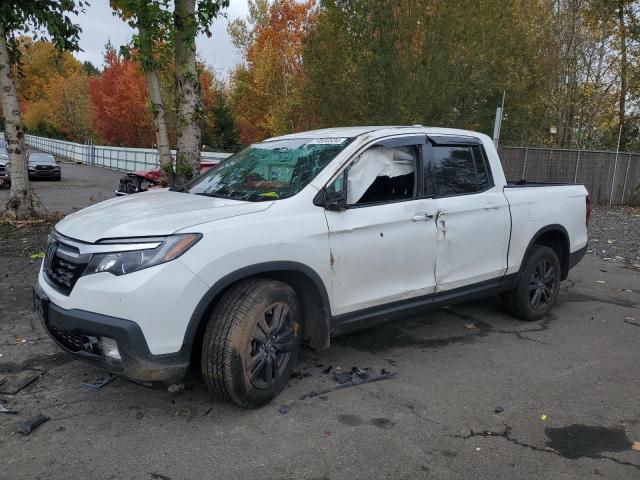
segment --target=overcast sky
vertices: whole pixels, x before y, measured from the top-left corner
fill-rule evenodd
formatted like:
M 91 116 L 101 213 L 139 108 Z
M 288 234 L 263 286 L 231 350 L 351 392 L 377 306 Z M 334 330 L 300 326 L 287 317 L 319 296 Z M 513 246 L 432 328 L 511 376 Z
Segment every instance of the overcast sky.
M 108 0 L 93 0 L 85 13 L 80 15 L 77 20 L 82 28 L 80 47 L 83 51 L 74 55 L 82 61 L 88 60 L 100 68 L 103 63 L 104 46 L 109 39 L 116 49 L 130 40 L 133 31 L 128 25 L 118 18 L 113 16 Z M 248 12 L 247 0 L 231 0 L 230 7 L 226 10 L 227 18 L 220 17 L 215 22 L 212 29 L 212 37 L 200 36 L 197 40 L 197 52 L 199 56 L 208 66 L 213 67 L 218 75 L 225 77 L 229 72 L 240 60 L 239 53 L 232 44 L 227 33 L 228 21 L 240 17 L 244 18 Z

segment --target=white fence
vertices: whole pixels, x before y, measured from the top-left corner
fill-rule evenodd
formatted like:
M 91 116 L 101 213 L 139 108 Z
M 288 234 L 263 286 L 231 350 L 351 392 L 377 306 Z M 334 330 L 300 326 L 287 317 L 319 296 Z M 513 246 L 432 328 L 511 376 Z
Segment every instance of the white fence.
M 158 150 L 150 149 L 101 146 L 90 144 L 82 144 L 30 135 L 26 135 L 27 144 L 37 149 L 74 161 L 88 165 L 99 166 L 125 172 L 153 169 L 159 167 Z M 201 152 L 202 160 L 218 162 L 230 156 L 230 153 L 210 152 Z

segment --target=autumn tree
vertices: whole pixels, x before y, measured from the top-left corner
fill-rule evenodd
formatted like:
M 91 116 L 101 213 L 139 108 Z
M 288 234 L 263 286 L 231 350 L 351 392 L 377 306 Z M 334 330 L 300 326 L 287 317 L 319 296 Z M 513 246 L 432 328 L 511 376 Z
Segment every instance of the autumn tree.
M 0 95 L 2 110 L 5 122 L 5 137 L 10 160 L 12 178 L 10 194 L 5 209 L 19 219 L 24 219 L 34 214 L 34 195 L 28 180 L 25 137 L 12 66 L 19 63 L 19 52 L 17 46 L 17 35 L 24 30 L 26 26 L 42 38 L 49 39 L 59 51 L 77 51 L 80 27 L 72 23 L 68 15 L 72 13 L 78 14 L 87 3 L 81 0 L 5 0 L 0 5 Z
M 87 76 L 84 66 L 68 52 L 58 52 L 50 42 L 34 41 L 29 37 L 21 37 L 18 41 L 18 50 L 20 54 L 20 61 L 16 69 L 19 73 L 16 79 L 17 92 L 25 126 L 29 132 L 50 137 L 58 137 L 81 142 L 92 136 L 91 123 L 91 107 L 88 96 L 87 85 Z
M 231 104 L 242 143 L 248 143 L 270 136 L 310 128 L 314 122 L 303 99 L 305 72 L 303 65 L 303 41 L 314 20 L 314 1 L 277 0 L 270 4 L 265 0 L 250 1 L 250 13 L 247 19 L 234 21 L 230 26 L 229 31 L 235 46 L 243 52 L 245 62 L 233 72 Z
M 148 147 L 153 144 L 154 136 L 153 120 L 148 105 L 148 98 L 145 87 L 145 79 L 139 67 L 132 61 L 121 57 L 109 44 L 105 53 L 103 73 L 99 76 L 89 78 L 88 83 L 89 95 L 94 112 L 93 119 L 93 127 L 95 131 L 103 140 L 112 145 L 121 145 L 133 147 Z
M 154 121 L 156 143 L 163 180 L 164 184 L 175 185 L 175 175 L 171 151 L 165 104 L 158 71 L 167 63 L 168 45 L 167 39 L 169 34 L 171 16 L 166 7 L 166 0 L 111 0 L 111 6 L 117 14 L 133 28 L 137 30 L 137 34 L 132 38 L 132 47 L 125 50 L 136 59 L 144 73 Z

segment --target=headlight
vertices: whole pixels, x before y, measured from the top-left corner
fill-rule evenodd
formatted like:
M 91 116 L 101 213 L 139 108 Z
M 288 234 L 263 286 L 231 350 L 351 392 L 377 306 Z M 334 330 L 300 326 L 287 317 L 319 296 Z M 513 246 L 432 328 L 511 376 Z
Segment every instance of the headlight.
M 92 256 L 83 275 L 105 272 L 108 272 L 119 276 L 164 263 L 177 258 L 183 254 L 202 238 L 202 234 L 176 234 L 165 238 L 163 242 L 155 248 L 143 249 L 105 253 L 97 253 Z M 132 245 L 131 240 L 117 240 L 117 245 Z M 135 239 L 139 243 L 142 239 Z M 115 241 L 109 243 L 114 245 Z

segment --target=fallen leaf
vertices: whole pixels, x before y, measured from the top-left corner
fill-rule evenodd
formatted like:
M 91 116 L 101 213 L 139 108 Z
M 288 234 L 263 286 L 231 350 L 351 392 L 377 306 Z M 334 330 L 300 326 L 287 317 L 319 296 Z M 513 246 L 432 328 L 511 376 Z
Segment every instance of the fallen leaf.
M 548 416 L 546 414 L 542 414 L 544 415 L 541 415 L 540 419 L 543 421 L 547 420 Z
M 640 442 L 637 441 L 632 444 L 631 448 L 636 451 L 640 451 Z
M 42 252 L 38 252 L 30 255 L 30 258 L 33 259 L 41 259 L 45 257 L 45 254 Z

